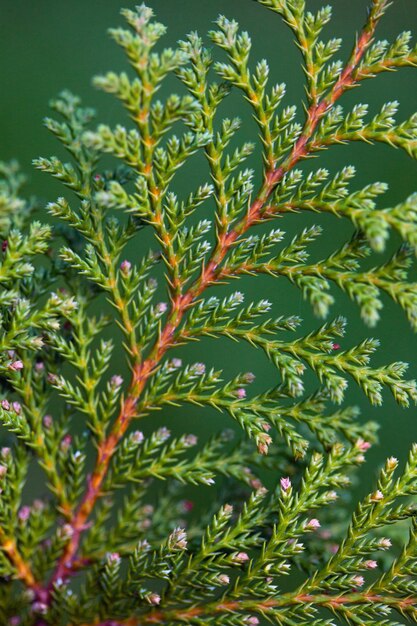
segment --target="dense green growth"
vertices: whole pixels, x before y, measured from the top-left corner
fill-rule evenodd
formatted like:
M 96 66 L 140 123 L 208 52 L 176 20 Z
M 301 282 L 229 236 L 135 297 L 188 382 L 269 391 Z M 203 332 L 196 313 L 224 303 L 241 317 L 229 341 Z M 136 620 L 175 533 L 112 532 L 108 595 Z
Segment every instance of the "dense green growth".
M 110 30 L 112 38 L 124 49 L 134 72 L 97 76 L 95 85 L 120 99 L 131 119 L 129 126 L 93 126 L 94 113 L 67 91 L 51 104 L 54 114 L 45 124 L 72 155 L 69 163 L 54 157 L 36 159 L 36 167 L 56 177 L 68 190 L 48 207 L 51 227 L 32 220 L 34 205 L 21 199 L 22 178 L 15 164 L 0 166 L 0 229 L 4 240 L 1 261 L 1 421 L 14 443 L 0 452 L 0 624 L 28 626 L 137 626 L 147 624 L 239 625 L 269 622 L 285 626 L 342 624 L 393 626 L 405 618 L 417 624 L 417 529 L 413 499 L 417 492 L 417 445 L 411 448 L 408 462 L 400 472 L 396 458 L 388 459 L 371 494 L 358 504 L 347 529 L 345 501 L 335 503 L 375 438 L 376 424 L 360 421 L 356 407 L 342 406 L 348 381 L 355 383 L 372 404 L 380 405 L 387 389 L 402 407 L 417 400 L 417 383 L 404 378 L 407 366 L 401 361 L 374 366 L 371 358 L 379 343 L 373 338 L 352 346 L 345 337 L 345 319 L 331 317 L 308 334 L 298 316 L 272 318 L 270 301 L 246 302 L 240 290 L 219 298 L 215 288 L 245 275 L 283 277 L 294 283 L 320 319 L 330 315 L 336 286 L 358 305 L 365 324 L 375 327 L 386 295 L 402 308 L 413 329 L 417 329 L 417 287 L 407 276 L 417 250 L 417 194 L 394 207 L 383 207 L 384 183 L 355 188 L 353 166 L 333 173 L 306 159 L 334 145 L 350 142 L 383 142 L 417 157 L 417 115 L 397 122 L 397 102 L 388 102 L 372 118 L 363 103 L 344 110 L 338 102 L 346 91 L 379 73 L 417 64 L 417 53 L 406 31 L 393 42 L 376 40 L 375 29 L 388 8 L 388 0 L 374 0 L 348 60 L 335 60 L 342 40 L 321 35 L 332 14 L 329 6 L 311 14 L 304 0 L 257 0 L 289 25 L 301 53 L 306 82 L 305 108 L 290 105 L 283 84 L 271 85 L 267 61 L 250 58 L 251 40 L 235 21 L 220 16 L 205 48 L 198 34 L 192 33 L 171 50 L 158 47 L 165 30 L 145 5 L 121 12 L 129 26 Z M 180 347 L 204 337 L 244 340 L 263 351 L 277 372 L 277 385 L 256 395 L 250 391 L 255 374 L 241 371 L 231 380 L 200 362 L 186 363 Z M 241 426 L 241 437 L 222 432 L 201 443 L 190 433 L 173 438 L 155 410 L 187 403 L 220 410 Z M 308 252 L 322 229 L 307 227 L 291 240 L 284 233 L 286 219 L 306 211 L 332 214 L 353 223 L 354 236 L 322 260 L 312 261 Z M 259 126 L 260 143 L 239 143 L 240 119 L 222 119 L 221 104 L 232 90 L 246 100 Z M 176 172 L 197 153 L 206 159 L 207 181 L 191 182 L 187 198 L 175 195 Z M 178 94 L 157 97 L 160 83 L 175 74 Z M 130 381 L 113 370 L 114 357 L 125 351 Z M 193 515 L 190 493 L 207 500 L 204 515 Z M 382 254 L 392 233 L 404 243 L 393 256 Z M 25 486 L 32 472 L 43 485 L 36 500 Z M 152 413 L 153 433 L 138 431 L 138 419 Z M 256 174 L 244 164 L 257 150 L 263 172 Z M 147 232 L 155 233 L 153 249 L 146 251 Z M 163 277 L 165 298 L 155 276 Z

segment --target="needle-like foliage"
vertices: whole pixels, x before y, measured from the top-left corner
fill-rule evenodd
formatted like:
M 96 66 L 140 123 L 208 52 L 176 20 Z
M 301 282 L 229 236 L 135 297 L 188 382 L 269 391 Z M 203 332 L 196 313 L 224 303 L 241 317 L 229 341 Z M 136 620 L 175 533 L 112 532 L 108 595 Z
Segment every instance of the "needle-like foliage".
M 35 165 L 64 184 L 63 196 L 48 204 L 50 227 L 33 220 L 34 203 L 21 199 L 22 178 L 15 163 L 0 166 L 0 229 L 3 240 L 0 268 L 1 422 L 11 444 L 0 451 L 0 623 L 12 626 L 141 626 L 147 624 L 325 626 L 340 624 L 388 626 L 417 621 L 417 533 L 415 499 L 417 492 L 417 446 L 412 447 L 405 467 L 391 457 L 382 469 L 372 492 L 351 511 L 345 493 L 368 448 L 376 441 L 376 424 L 360 421 L 357 408 L 344 404 L 347 384 L 356 386 L 373 405 L 381 405 L 387 392 L 404 408 L 417 400 L 417 384 L 406 377 L 407 364 L 377 357 L 378 340 L 372 337 L 356 343 L 345 336 L 346 319 L 331 315 L 338 288 L 358 306 L 365 325 L 376 326 L 387 295 L 403 310 L 413 330 L 417 330 L 417 287 L 409 273 L 417 248 L 417 194 L 390 208 L 383 203 L 384 182 L 355 187 L 353 165 L 332 173 L 308 158 L 337 144 L 382 142 L 417 157 L 417 115 L 397 120 L 398 102 L 388 102 L 371 115 L 365 103 L 342 109 L 343 93 L 382 72 L 417 65 L 417 49 L 404 32 L 394 42 L 378 41 L 375 30 L 388 9 L 388 0 L 373 0 L 347 61 L 337 60 L 342 41 L 322 34 L 332 15 L 329 5 L 312 13 L 304 0 L 257 0 L 290 27 L 301 54 L 306 83 L 305 108 L 293 106 L 283 84 L 272 84 L 267 61 L 252 58 L 250 36 L 234 21 L 220 15 L 205 44 L 195 31 L 171 49 L 160 44 L 165 30 L 145 4 L 122 12 L 126 24 L 109 32 L 126 55 L 133 71 L 98 76 L 94 85 L 120 99 L 130 119 L 126 126 L 95 125 L 93 112 L 67 91 L 54 100 L 46 125 L 70 154 L 68 163 L 54 157 L 36 159 Z M 253 372 L 238 371 L 231 378 L 215 366 L 185 358 L 181 347 L 204 339 L 247 343 L 263 352 L 275 373 L 275 386 L 252 393 Z M 193 404 L 196 415 L 207 407 L 221 412 L 232 428 L 199 442 L 194 434 L 169 432 L 157 410 Z M 346 239 L 320 258 L 313 247 L 323 228 L 305 225 L 293 238 L 285 234 L 286 225 L 307 212 L 331 214 L 348 222 Z M 320 320 L 312 330 L 298 317 L 271 313 L 281 276 L 297 288 Z M 241 95 L 251 109 L 259 130 L 259 143 L 241 141 L 241 119 L 222 117 L 222 103 L 232 93 Z M 248 302 L 235 280 L 262 274 L 273 276 L 277 285 L 269 299 Z M 187 195 L 178 192 L 177 171 L 193 162 L 196 152 L 206 168 L 189 177 Z M 177 92 L 170 94 L 160 86 L 168 78 L 176 80 Z M 117 373 L 124 353 L 127 375 Z M 259 170 L 248 167 L 256 154 Z

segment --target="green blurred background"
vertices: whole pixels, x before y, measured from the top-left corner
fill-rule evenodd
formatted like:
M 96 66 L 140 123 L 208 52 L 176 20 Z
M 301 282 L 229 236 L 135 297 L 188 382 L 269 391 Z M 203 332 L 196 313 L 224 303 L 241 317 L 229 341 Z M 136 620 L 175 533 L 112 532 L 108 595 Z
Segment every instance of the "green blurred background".
M 120 25 L 119 8 L 135 4 L 127 0 L 35 0 L 0 0 L 0 159 L 17 158 L 30 178 L 28 191 L 49 201 L 66 192 L 46 176 L 32 170 L 31 161 L 35 156 L 60 153 L 58 146 L 42 125 L 42 117 L 48 113 L 47 102 L 63 88 L 68 88 L 83 97 L 84 102 L 97 108 L 99 121 L 128 124 L 127 118 L 119 103 L 111 97 L 97 92 L 91 87 L 91 76 L 104 71 L 127 69 L 123 54 L 106 35 L 106 27 Z M 192 29 L 205 34 L 219 13 L 236 18 L 253 36 L 253 61 L 265 57 L 269 60 L 274 80 L 288 83 L 286 104 L 301 103 L 303 96 L 303 79 L 298 51 L 291 42 L 291 35 L 278 17 L 251 0 L 148 0 L 160 20 L 170 27 L 163 44 L 172 45 Z M 387 206 L 400 201 L 417 188 L 416 165 L 404 153 L 382 146 L 353 145 L 334 149 L 320 156 L 320 165 L 329 167 L 332 172 L 347 164 L 355 164 L 358 170 L 355 186 L 381 180 L 388 182 L 390 189 L 380 206 Z M 417 376 L 416 342 L 400 310 L 386 301 L 382 320 L 376 329 L 368 330 L 363 326 L 357 309 L 339 292 L 337 302 L 330 315 L 345 314 L 349 319 L 348 334 L 342 345 L 350 346 L 368 336 L 379 336 L 383 345 L 373 363 L 403 360 L 411 362 L 411 376 Z M 351 383 L 348 402 L 361 404 L 363 419 L 374 418 L 381 422 L 381 447 L 371 452 L 372 463 L 363 472 L 364 486 L 372 476 L 375 468 L 388 453 L 404 457 L 411 441 L 417 440 L 415 408 L 400 411 L 388 395 L 382 409 L 373 409 Z M 228 376 L 247 369 L 257 372 L 257 390 L 275 383 L 276 374 L 261 354 L 225 341 L 213 340 L 204 344 L 202 354 L 196 346 L 187 349 L 190 360 L 204 360 L 208 366 L 223 367 Z M 417 71 L 404 70 L 398 73 L 385 74 L 348 94 L 344 101 L 346 107 L 357 101 L 370 102 L 372 112 L 384 102 L 398 99 L 401 103 L 400 118 L 405 117 L 417 109 Z M 302 315 L 306 332 L 320 323 L 312 317 L 309 305 L 303 301 L 298 291 L 283 281 L 250 279 L 233 287 L 243 289 L 250 298 L 267 298 L 274 301 L 274 312 Z M 346 56 L 364 19 L 368 2 L 364 0 L 333 0 L 335 18 L 327 31 L 328 36 L 341 36 L 346 39 L 342 54 Z M 327 230 L 314 249 L 317 257 L 333 249 L 335 242 L 349 239 L 351 229 L 347 222 L 313 216 L 295 216 L 277 225 L 291 234 L 305 225 L 320 222 Z M 206 434 L 228 423 L 226 418 L 198 408 L 186 408 L 155 415 L 152 419 L 168 425 L 175 420 L 177 427 Z M 379 37 L 391 39 L 401 30 L 417 27 L 417 0 L 395 0 L 379 31 Z M 241 115 L 247 123 L 239 138 L 242 142 L 255 136 L 256 129 L 243 100 L 232 95 L 224 106 L 224 115 Z M 180 178 L 179 193 L 187 194 L 191 172 L 198 179 L 193 188 L 207 176 L 203 160 L 197 160 L 195 166 Z M 322 5 L 321 0 L 309 0 L 313 11 Z

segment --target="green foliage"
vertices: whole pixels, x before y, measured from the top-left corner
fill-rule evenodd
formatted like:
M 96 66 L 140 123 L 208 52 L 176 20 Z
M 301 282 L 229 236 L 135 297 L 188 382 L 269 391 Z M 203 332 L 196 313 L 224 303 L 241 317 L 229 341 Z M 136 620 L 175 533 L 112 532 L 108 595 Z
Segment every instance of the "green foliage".
M 66 91 L 50 104 L 56 116 L 44 122 L 69 153 L 69 163 L 55 157 L 35 159 L 35 167 L 57 178 L 69 192 L 48 205 L 51 227 L 31 219 L 35 204 L 21 199 L 22 178 L 15 163 L 0 165 L 0 232 L 4 240 L 0 262 L 1 422 L 11 441 L 0 453 L 0 623 L 27 626 L 133 626 L 145 624 L 239 625 L 266 622 L 287 626 L 350 624 L 395 626 L 401 618 L 417 623 L 416 550 L 417 447 L 413 446 L 403 471 L 392 456 L 381 470 L 374 490 L 350 513 L 346 493 L 367 449 L 376 441 L 377 424 L 360 422 L 358 408 L 344 405 L 346 385 L 353 382 L 373 406 L 382 404 L 386 391 L 404 408 L 417 400 L 416 382 L 405 378 L 407 363 L 371 361 L 380 343 L 371 337 L 356 344 L 345 335 L 346 320 L 338 316 L 309 329 L 298 316 L 272 316 L 269 299 L 247 303 L 241 290 L 222 297 L 205 291 L 246 275 L 284 277 L 300 291 L 318 318 L 328 318 L 339 287 L 358 306 L 365 325 L 376 327 L 386 295 L 402 308 L 413 330 L 417 330 L 417 288 L 410 278 L 417 247 L 417 194 L 394 207 L 379 206 L 387 185 L 379 181 L 353 190 L 354 166 L 332 173 L 323 168 L 300 167 L 306 159 L 334 145 L 354 141 L 386 143 L 417 158 L 417 114 L 396 122 L 397 102 L 387 102 L 373 118 L 362 103 L 345 112 L 338 103 L 344 92 L 379 73 L 417 64 L 417 52 L 404 32 L 392 43 L 374 40 L 375 29 L 388 8 L 386 0 L 372 0 L 366 22 L 346 63 L 335 59 L 341 39 L 320 39 L 332 12 L 327 6 L 311 14 L 304 0 L 258 0 L 289 25 L 301 54 L 306 80 L 305 110 L 285 103 L 285 84 L 271 85 L 267 61 L 252 62 L 250 37 L 232 20 L 220 15 L 205 47 L 198 33 L 190 33 L 175 49 L 159 47 L 166 28 L 153 20 L 153 11 L 144 5 L 122 12 L 128 26 L 109 31 L 126 55 L 134 71 L 96 77 L 95 86 L 117 97 L 128 112 L 131 126 L 92 125 L 95 113 Z M 253 372 L 237 372 L 233 379 L 201 362 L 183 363 L 181 347 L 205 338 L 247 342 L 262 351 L 276 372 L 275 386 L 252 394 Z M 200 414 L 207 406 L 227 415 L 233 428 L 199 443 L 195 434 L 172 434 L 156 417 L 156 410 L 187 404 Z M 270 221 L 291 225 L 292 216 L 306 211 L 337 216 L 353 226 L 345 241 L 318 261 L 314 246 L 323 228 L 307 226 L 290 239 Z M 231 91 L 242 92 L 259 127 L 259 143 L 238 142 L 242 120 L 221 117 L 221 104 Z M 191 182 L 187 198 L 178 197 L 176 174 L 198 152 L 206 161 L 207 181 Z M 156 99 L 162 81 L 174 74 L 179 92 Z M 124 352 L 129 380 L 114 371 L 114 358 Z M 247 159 L 259 151 L 262 175 L 247 167 Z M 40 498 L 30 499 L 34 476 L 45 485 Z M 144 249 L 144 229 L 155 235 L 153 250 Z M 150 415 L 156 426 L 138 431 L 137 422 Z M 401 243 L 395 253 L 385 253 L 389 239 Z

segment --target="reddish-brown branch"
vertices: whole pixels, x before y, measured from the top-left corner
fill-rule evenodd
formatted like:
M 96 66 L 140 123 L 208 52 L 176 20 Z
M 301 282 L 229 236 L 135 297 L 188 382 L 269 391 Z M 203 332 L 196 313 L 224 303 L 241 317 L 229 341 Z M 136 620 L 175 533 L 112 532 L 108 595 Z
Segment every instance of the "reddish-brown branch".
M 201 275 L 186 293 L 177 295 L 173 302 L 168 320 L 148 358 L 134 368 L 132 379 L 128 394 L 123 403 L 118 417 L 108 437 L 99 447 L 95 469 L 89 478 L 87 490 L 71 522 L 72 535 L 53 575 L 49 587 L 59 578 L 63 578 L 71 573 L 73 561 L 78 549 L 81 535 L 97 500 L 101 495 L 102 486 L 113 454 L 135 415 L 137 402 L 145 385 L 166 352 L 174 344 L 174 336 L 187 310 L 206 288 L 218 280 L 219 266 L 237 239 L 251 227 L 262 219 L 264 208 L 273 191 L 287 172 L 309 154 L 309 143 L 320 121 L 343 92 L 354 84 L 356 68 L 372 39 L 377 20 L 372 10 L 369 19 L 358 39 L 352 54 L 343 72 L 328 96 L 308 110 L 306 122 L 303 131 L 286 160 L 276 169 L 267 173 L 264 182 L 256 199 L 250 207 L 244 219 L 232 230 L 221 234 L 211 259 Z
M 141 626 L 147 624 L 164 624 L 176 621 L 186 624 L 190 619 L 198 617 L 211 616 L 224 613 L 248 614 L 252 613 L 264 615 L 275 609 L 291 607 L 298 605 L 309 604 L 317 607 L 326 608 L 332 611 L 344 610 L 359 605 L 376 603 L 388 606 L 402 613 L 417 607 L 417 597 L 401 598 L 376 594 L 355 592 L 350 594 L 338 595 L 316 594 L 283 594 L 282 596 L 261 601 L 245 600 L 226 600 L 217 604 L 213 603 L 207 605 L 181 609 L 155 609 L 146 614 L 124 620 L 108 620 L 91 624 L 82 624 L 82 626 Z

